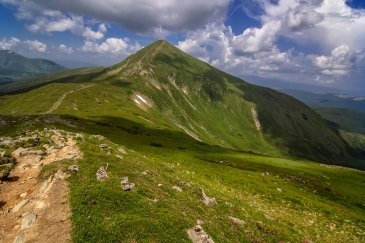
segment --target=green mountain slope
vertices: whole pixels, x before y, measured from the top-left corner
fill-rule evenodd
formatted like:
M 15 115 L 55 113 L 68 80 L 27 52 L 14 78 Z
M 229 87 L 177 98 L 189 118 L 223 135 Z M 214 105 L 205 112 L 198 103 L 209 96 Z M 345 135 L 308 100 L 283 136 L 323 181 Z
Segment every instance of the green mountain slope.
M 68 159 L 41 166 L 43 170 L 38 177 L 40 186 L 59 170 L 67 171 L 69 165 L 78 165 L 80 171 L 69 178 L 73 242 L 190 242 L 187 230 L 195 226 L 198 221 L 215 242 L 364 242 L 365 218 L 364 172 L 355 169 L 317 163 L 295 157 L 314 158 L 321 161 L 361 167 L 360 163 L 347 157 L 347 145 L 327 123 L 305 105 L 290 97 L 269 89 L 254 86 L 220 71 L 184 53 L 167 43 L 159 41 L 144 49 L 117 65 L 104 69 L 75 70 L 71 73 L 48 79 L 16 94 L 0 96 L 0 152 L 7 154 L 21 146 L 39 150 L 53 146 L 51 130 L 58 129 L 59 134 L 75 134 L 76 143 L 84 157 L 76 160 Z M 96 180 L 96 173 L 101 166 L 107 166 L 108 179 L 101 181 Z M 136 187 L 130 191 L 122 191 L 121 180 L 127 176 Z M 6 216 L 13 206 L 10 202 L 1 202 Z M 209 205 L 205 205 L 204 194 L 214 202 Z M 23 183 L 26 177 L 4 184 Z M 37 214 L 36 223 L 49 215 Z M 16 169 L 22 172 L 23 163 Z M 12 242 L 18 233 L 10 236 Z
M 58 71 L 66 68 L 54 62 L 44 59 L 35 59 L 27 58 L 16 53 L 8 50 L 0 50 L 0 84 L 6 82 L 10 82 L 15 80 L 28 79 L 38 76 Z
M 249 84 L 235 77 L 220 71 L 205 63 L 188 55 L 165 41 L 158 41 L 136 53 L 120 63 L 102 71 L 92 72 L 85 77 L 81 74 L 74 73 L 70 78 L 66 77 L 51 84 L 24 94 L 3 98 L 1 102 L 0 113 L 22 114 L 47 113 L 71 114 L 85 118 L 96 117 L 126 117 L 134 120 L 147 122 L 156 126 L 184 132 L 198 141 L 232 149 L 273 156 L 295 156 L 330 163 L 359 167 L 363 166 L 350 158 L 352 151 L 336 132 L 330 128 L 324 120 L 309 108 L 291 97 L 269 89 Z

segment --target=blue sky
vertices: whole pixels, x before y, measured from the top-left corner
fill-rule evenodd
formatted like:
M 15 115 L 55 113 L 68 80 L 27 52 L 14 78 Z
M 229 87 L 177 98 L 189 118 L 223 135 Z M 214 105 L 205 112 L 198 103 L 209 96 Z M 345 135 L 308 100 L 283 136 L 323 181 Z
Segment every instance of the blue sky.
M 111 65 L 158 39 L 166 39 L 183 50 L 223 70 L 241 77 L 252 77 L 256 80 L 278 80 L 293 83 L 322 86 L 348 91 L 355 91 L 365 94 L 365 0 L 219 0 L 122 0 L 61 0 L 0 0 L 0 49 L 10 49 L 28 57 L 40 57 L 58 61 L 62 64 L 77 65 Z

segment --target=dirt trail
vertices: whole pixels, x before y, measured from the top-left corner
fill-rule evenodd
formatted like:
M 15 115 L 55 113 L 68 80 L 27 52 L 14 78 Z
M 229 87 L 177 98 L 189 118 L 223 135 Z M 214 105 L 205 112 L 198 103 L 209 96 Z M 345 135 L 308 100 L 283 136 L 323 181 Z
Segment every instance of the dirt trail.
M 43 146 L 46 152 L 32 148 L 27 149 L 19 148 L 13 151 L 13 155 L 17 160 L 16 167 L 12 170 L 8 181 L 3 181 L 0 185 L 0 195 L 4 205 L 0 209 L 0 242 L 15 242 L 19 243 L 24 242 L 71 242 L 71 214 L 69 198 L 69 190 L 66 173 L 59 171 L 44 181 L 39 181 L 38 177 L 41 170 L 44 165 L 58 161 L 81 158 L 82 154 L 75 142 L 75 135 L 58 130 L 48 130 L 40 133 L 49 138 L 50 144 Z
M 93 86 L 96 84 L 89 84 L 91 85 L 82 86 L 81 88 L 74 90 L 69 91 L 63 94 L 52 106 L 49 110 L 45 112 L 45 114 L 49 114 L 53 112 L 57 109 L 59 108 L 59 107 L 62 103 L 66 97 L 68 95 L 76 91 L 82 90 Z

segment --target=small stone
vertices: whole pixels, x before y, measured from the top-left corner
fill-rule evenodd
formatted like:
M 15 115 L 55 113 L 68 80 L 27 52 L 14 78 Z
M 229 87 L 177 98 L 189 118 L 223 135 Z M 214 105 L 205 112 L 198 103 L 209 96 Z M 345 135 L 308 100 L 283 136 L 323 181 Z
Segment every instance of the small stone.
M 100 141 L 106 140 L 105 139 L 105 137 L 101 135 L 92 135 L 91 137 Z
M 13 243 L 22 243 L 26 242 L 26 239 L 24 235 L 18 235 L 15 239 Z
M 198 219 L 197 221 L 197 225 L 203 225 L 204 224 L 203 220 Z
M 76 165 L 70 165 L 69 167 L 68 165 L 68 170 L 73 173 L 77 173 L 79 171 L 79 167 Z
M 158 187 L 162 187 L 164 185 L 162 184 L 158 184 Z
M 119 152 L 123 154 L 127 154 L 127 152 L 122 148 L 120 147 L 116 150 Z
M 230 216 L 228 217 L 232 223 L 236 225 L 242 227 L 245 223 L 246 225 L 246 222 L 240 219 L 233 217 Z
M 107 179 L 108 177 L 109 179 L 106 169 L 103 167 L 105 166 L 103 166 L 99 168 L 96 174 L 96 176 L 97 180 L 102 181 Z
M 143 171 L 142 174 L 143 175 L 147 175 L 147 171 Z
M 202 190 L 202 199 L 204 204 L 208 206 L 212 205 L 216 205 L 217 203 L 215 198 L 209 198 L 205 193 L 203 189 Z
M 173 189 L 178 192 L 182 192 L 182 189 L 179 187 L 175 185 L 176 186 L 172 186 L 172 190 Z
M 21 198 L 25 198 L 27 196 L 27 192 L 23 193 L 21 193 L 20 196 Z
M 36 209 L 43 209 L 45 206 L 46 205 L 44 201 L 35 201 L 35 203 L 34 204 Z
M 101 144 L 98 146 L 102 149 L 105 149 L 109 147 L 107 144 Z
M 121 181 L 121 186 L 124 191 L 128 191 L 132 190 L 135 186 L 135 184 L 134 183 L 130 183 L 128 177 L 123 177 Z
M 214 243 L 213 239 L 205 232 L 201 226 L 202 225 L 197 225 L 187 231 L 189 237 L 193 243 Z
M 278 193 L 279 192 L 282 192 L 282 189 L 281 188 L 277 188 Z
M 59 170 L 55 173 L 54 178 L 57 179 L 63 180 L 66 179 L 68 176 L 69 178 L 69 175 L 60 170 Z
M 26 199 L 22 201 L 15 206 L 13 207 L 12 212 L 15 213 L 17 212 L 26 205 L 29 201 L 29 199 Z
M 36 220 L 37 216 L 33 213 L 30 213 L 26 215 L 23 219 L 21 225 L 21 230 L 23 230 L 31 228 L 34 224 Z

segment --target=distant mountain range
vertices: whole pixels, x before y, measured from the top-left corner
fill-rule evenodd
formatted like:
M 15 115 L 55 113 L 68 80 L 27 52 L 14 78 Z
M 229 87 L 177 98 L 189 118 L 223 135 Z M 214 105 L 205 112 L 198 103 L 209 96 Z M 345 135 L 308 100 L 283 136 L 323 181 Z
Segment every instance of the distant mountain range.
M 18 80 L 30 79 L 47 74 L 65 69 L 66 68 L 52 61 L 44 59 L 32 58 L 28 58 L 20 55 L 12 51 L 8 50 L 0 50 L 0 83 L 6 83 Z
M 365 97 L 340 94 L 325 92 L 312 92 L 300 90 L 288 89 L 280 89 L 281 92 L 288 94 L 296 98 L 310 106 L 315 107 L 327 107 L 342 108 L 356 110 L 361 112 L 365 112 Z

